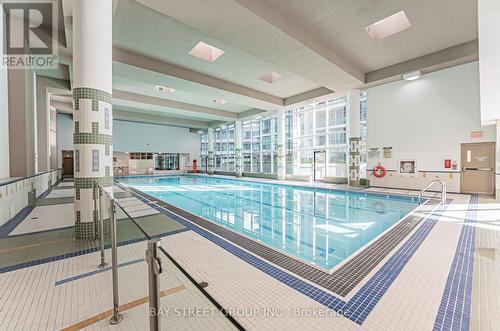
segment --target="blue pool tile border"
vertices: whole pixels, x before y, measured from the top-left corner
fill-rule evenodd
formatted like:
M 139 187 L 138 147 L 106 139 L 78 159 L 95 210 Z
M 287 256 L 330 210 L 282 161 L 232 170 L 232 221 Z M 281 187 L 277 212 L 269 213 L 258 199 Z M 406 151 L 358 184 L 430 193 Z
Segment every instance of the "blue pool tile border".
M 21 263 L 13 265 L 0 268 L 0 274 L 3 273 L 13 271 L 38 265 L 57 261 L 65 259 L 79 256 L 87 254 L 93 253 L 100 250 L 100 247 L 96 246 L 90 248 L 68 253 L 35 260 Z M 187 231 L 191 230 L 188 228 L 180 229 L 150 236 L 153 238 L 159 238 L 166 237 Z M 138 242 L 147 241 L 147 237 L 143 237 L 119 242 L 117 246 L 123 246 L 136 243 Z M 111 244 L 106 244 L 105 249 L 111 249 Z
M 360 325 L 364 322 L 373 309 L 425 239 L 449 205 L 441 205 L 428 216 L 421 225 L 404 243 L 361 288 L 350 300 L 346 301 L 307 282 L 247 252 L 233 244 L 221 238 L 168 210 L 152 203 L 141 195 L 122 186 L 122 188 L 130 192 L 143 202 L 147 203 L 160 212 L 170 217 L 234 255 L 272 277 L 328 308 L 333 310 Z
M 29 214 L 33 211 L 36 206 L 37 205 L 33 204 L 25 207 L 19 211 L 16 215 L 1 226 L 0 227 L 0 239 L 7 238 L 25 235 L 23 234 L 12 236 L 8 236 L 16 227 L 22 223 Z M 56 187 L 61 181 L 57 181 L 53 186 L 49 188 L 36 199 L 46 198 L 55 186 Z M 49 230 L 45 230 L 39 232 L 45 232 L 55 230 L 60 230 L 58 229 L 51 229 Z
M 113 268 L 110 266 L 102 268 L 98 269 L 97 269 L 93 271 L 66 278 L 55 282 L 55 286 L 61 285 L 88 277 L 104 272 L 111 270 Z M 124 267 L 127 266 L 146 261 L 143 259 L 135 259 L 137 260 L 133 260 L 118 264 L 118 268 Z
M 462 228 L 452 264 L 450 269 L 442 298 L 435 321 L 433 331 L 444 330 L 469 330 L 470 325 L 472 290 L 472 285 L 474 266 L 475 236 L 475 227 L 470 223 L 475 223 L 478 201 L 478 195 L 474 194 L 471 199 Z
M 30 206 L 25 207 L 11 219 L 5 223 L 0 227 L 0 238 L 8 238 L 10 233 L 32 212 L 35 206 L 34 205 L 30 205 Z

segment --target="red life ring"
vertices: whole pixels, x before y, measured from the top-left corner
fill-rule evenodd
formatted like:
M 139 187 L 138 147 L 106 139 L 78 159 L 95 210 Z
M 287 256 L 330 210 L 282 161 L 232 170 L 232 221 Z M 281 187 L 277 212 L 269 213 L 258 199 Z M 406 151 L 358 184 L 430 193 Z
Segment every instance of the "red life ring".
M 373 175 L 378 178 L 383 178 L 386 174 L 386 169 L 381 165 L 379 165 L 373 168 Z

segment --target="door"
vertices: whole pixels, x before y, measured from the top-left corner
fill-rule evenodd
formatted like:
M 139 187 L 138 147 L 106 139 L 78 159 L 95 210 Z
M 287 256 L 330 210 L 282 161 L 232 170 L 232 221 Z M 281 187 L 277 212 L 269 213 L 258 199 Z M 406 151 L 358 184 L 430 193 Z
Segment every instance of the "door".
M 473 143 L 469 144 L 461 144 L 461 191 L 465 193 L 475 193 L 494 194 L 494 187 L 495 147 L 495 143 Z
M 324 151 L 315 151 L 314 154 L 314 180 L 317 181 L 323 181 L 325 176 L 326 176 L 326 152 Z
M 74 173 L 73 165 L 73 151 L 62 151 L 63 159 L 63 176 L 66 177 L 73 177 Z

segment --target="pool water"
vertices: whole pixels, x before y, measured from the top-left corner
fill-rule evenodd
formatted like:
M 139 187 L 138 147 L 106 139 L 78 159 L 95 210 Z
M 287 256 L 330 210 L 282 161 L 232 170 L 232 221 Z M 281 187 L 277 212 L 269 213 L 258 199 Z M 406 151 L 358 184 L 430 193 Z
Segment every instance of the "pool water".
M 331 269 L 390 227 L 418 206 L 417 200 L 408 197 L 379 195 L 314 188 L 203 176 L 180 175 L 159 177 L 120 177 L 121 182 L 189 212 L 314 265 L 327 269 Z

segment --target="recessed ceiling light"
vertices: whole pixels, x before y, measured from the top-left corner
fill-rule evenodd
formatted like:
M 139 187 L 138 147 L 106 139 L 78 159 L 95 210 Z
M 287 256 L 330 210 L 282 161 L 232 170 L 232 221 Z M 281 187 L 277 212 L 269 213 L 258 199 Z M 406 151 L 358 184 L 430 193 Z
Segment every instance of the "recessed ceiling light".
M 368 34 L 375 40 L 379 40 L 400 32 L 407 29 L 411 27 L 411 24 L 403 9 L 398 12 L 381 20 L 380 20 L 365 28 Z
M 176 91 L 175 90 L 175 89 L 158 85 L 154 87 L 154 89 L 155 91 L 163 93 L 170 94 Z
M 227 101 L 223 99 L 214 98 L 212 101 L 215 103 L 223 105 L 223 104 L 227 103 Z
M 403 79 L 409 81 L 420 79 L 422 75 L 420 71 L 416 71 L 412 72 L 406 73 L 402 75 Z
M 225 51 L 201 41 L 188 53 L 191 55 L 198 58 L 206 61 L 213 62 L 215 61 L 221 56 L 225 53 Z
M 271 71 L 259 77 L 259 79 L 268 83 L 272 84 L 277 81 L 283 78 L 283 76 L 273 71 Z
M 312 100 L 308 103 L 308 106 L 314 107 L 315 106 L 320 102 L 316 99 L 314 99 Z

